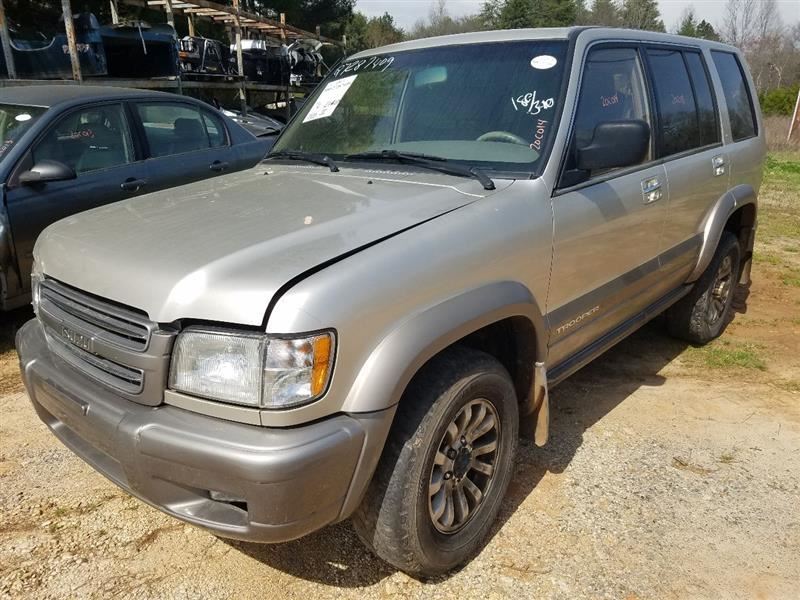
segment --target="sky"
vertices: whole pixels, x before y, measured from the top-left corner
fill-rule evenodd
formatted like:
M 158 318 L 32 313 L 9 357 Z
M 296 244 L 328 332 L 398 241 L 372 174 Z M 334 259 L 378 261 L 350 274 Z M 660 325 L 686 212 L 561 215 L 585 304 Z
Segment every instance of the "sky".
M 427 16 L 434 0 L 357 0 L 355 8 L 368 16 L 378 16 L 388 11 L 399 26 L 407 29 L 412 27 L 418 20 Z M 698 20 L 705 19 L 715 26 L 720 25 L 723 17 L 726 0 L 659 0 L 659 6 L 663 19 L 668 30 L 673 29 L 687 7 L 693 7 Z M 448 10 L 454 17 L 478 12 L 485 0 L 447 0 Z M 800 20 L 800 0 L 777 0 L 781 16 L 785 24 L 792 24 Z

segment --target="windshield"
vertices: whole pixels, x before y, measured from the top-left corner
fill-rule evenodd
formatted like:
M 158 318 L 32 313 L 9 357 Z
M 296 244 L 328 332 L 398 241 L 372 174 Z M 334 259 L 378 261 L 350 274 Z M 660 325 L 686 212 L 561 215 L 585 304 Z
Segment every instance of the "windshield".
M 47 109 L 44 108 L 0 104 L 0 158 L 2 158 Z
M 274 152 L 309 152 L 342 159 L 347 155 L 368 151 L 385 150 L 427 154 L 495 171 L 538 171 L 544 162 L 544 154 L 555 131 L 554 120 L 561 101 L 560 93 L 568 45 L 562 41 L 526 41 L 449 46 L 387 54 L 347 61 L 338 66 L 312 96 L 276 144 Z

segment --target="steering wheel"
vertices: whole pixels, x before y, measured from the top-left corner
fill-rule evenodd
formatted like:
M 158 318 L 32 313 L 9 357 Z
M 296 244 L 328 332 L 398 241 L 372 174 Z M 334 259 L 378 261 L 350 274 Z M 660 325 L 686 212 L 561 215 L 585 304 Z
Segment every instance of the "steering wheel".
M 526 146 L 530 146 L 530 142 L 515 134 L 507 131 L 491 131 L 481 135 L 476 141 L 491 141 L 509 143 L 517 144 Z

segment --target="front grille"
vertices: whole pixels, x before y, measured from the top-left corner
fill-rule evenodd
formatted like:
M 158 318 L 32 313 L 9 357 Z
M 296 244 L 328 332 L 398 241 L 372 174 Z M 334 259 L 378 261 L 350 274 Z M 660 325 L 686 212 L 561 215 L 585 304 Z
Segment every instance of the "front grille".
M 160 330 L 143 312 L 96 297 L 51 279 L 45 279 L 40 285 L 38 316 L 43 325 L 51 351 L 65 362 L 88 377 L 117 391 L 127 398 L 143 404 L 156 405 L 162 401 L 174 333 Z
M 74 367 L 90 375 L 97 380 L 113 386 L 131 394 L 137 394 L 141 392 L 145 375 L 141 369 L 134 369 L 83 350 L 74 345 L 57 338 L 48 330 L 46 334 L 49 347 L 54 353 Z
M 42 283 L 40 292 L 41 302 L 50 303 L 59 312 L 79 321 L 95 335 L 99 335 L 111 342 L 130 349 L 142 351 L 146 349 L 151 331 L 151 325 L 145 316 L 132 310 L 107 303 L 51 280 L 46 280 Z

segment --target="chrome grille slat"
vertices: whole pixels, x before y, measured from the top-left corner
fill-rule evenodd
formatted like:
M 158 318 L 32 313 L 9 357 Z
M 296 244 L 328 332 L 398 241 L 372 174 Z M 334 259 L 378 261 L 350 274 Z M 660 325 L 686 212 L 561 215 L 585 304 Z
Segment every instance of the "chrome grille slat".
M 68 343 L 62 341 L 47 331 L 46 335 L 50 349 L 61 358 L 79 370 L 106 384 L 130 394 L 137 394 L 143 389 L 144 373 L 139 369 L 133 369 L 87 352 Z
M 44 290 L 42 297 L 56 303 L 61 309 L 75 317 L 93 324 L 100 328 L 129 339 L 143 346 L 147 343 L 148 332 L 147 327 L 134 325 L 121 319 L 96 311 L 88 310 L 80 304 L 51 290 Z
M 88 294 L 49 278 L 40 283 L 38 317 L 44 328 L 50 350 L 69 365 L 95 381 L 114 389 L 124 397 L 143 404 L 156 405 L 162 401 L 174 332 L 162 330 L 143 313 Z
M 52 302 L 58 309 L 82 322 L 91 325 L 98 336 L 112 343 L 139 351 L 145 351 L 153 328 L 146 316 L 103 302 L 49 279 L 41 284 L 41 300 Z

